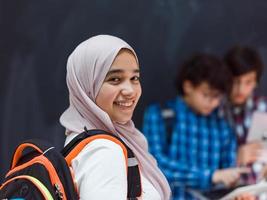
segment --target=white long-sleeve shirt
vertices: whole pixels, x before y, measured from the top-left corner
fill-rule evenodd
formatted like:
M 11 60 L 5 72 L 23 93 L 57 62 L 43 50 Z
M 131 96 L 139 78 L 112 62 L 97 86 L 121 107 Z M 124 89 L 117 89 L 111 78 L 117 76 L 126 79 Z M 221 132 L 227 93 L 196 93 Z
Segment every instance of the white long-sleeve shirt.
M 105 139 L 97 139 L 88 144 L 78 155 L 72 162 L 72 166 L 74 173 L 76 184 L 77 182 L 80 198 L 80 200 L 126 200 L 127 198 L 127 174 L 126 170 L 125 159 L 122 148 L 117 144 L 109 140 Z M 141 172 L 142 195 L 140 200 L 161 200 L 160 195 L 149 181 L 143 176 Z M 68 135 L 66 142 L 68 143 L 74 136 L 72 133 L 69 137 Z

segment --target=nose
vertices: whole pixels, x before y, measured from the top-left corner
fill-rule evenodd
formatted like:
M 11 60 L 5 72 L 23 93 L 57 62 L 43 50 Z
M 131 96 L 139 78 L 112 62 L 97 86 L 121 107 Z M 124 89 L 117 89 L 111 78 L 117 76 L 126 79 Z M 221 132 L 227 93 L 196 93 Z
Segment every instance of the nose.
M 126 96 L 130 96 L 134 94 L 134 89 L 133 84 L 129 82 L 125 82 L 122 86 L 121 91 L 122 94 Z
M 236 88 L 236 92 L 239 94 L 243 94 L 242 93 L 244 89 L 244 84 L 238 83 L 237 83 L 235 87 Z

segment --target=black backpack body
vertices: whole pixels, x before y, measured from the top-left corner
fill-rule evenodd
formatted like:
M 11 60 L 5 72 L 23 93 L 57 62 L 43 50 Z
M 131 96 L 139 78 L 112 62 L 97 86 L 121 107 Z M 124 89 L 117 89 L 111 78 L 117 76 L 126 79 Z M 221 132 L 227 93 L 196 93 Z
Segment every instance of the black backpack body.
M 31 140 L 21 143 L 16 149 L 14 153 L 10 169 L 5 178 L 0 188 L 0 199 L 21 198 L 27 200 L 78 200 L 79 196 L 74 181 L 70 166 L 72 159 L 76 157 L 81 150 L 89 143 L 94 140 L 103 138 L 111 140 L 117 143 L 123 148 L 124 154 L 127 159 L 128 167 L 127 171 L 128 185 L 128 199 L 134 200 L 141 195 L 141 183 L 139 170 L 136 159 L 133 153 L 122 140 L 114 135 L 101 130 L 86 130 L 77 136 L 60 152 L 46 142 L 39 140 Z

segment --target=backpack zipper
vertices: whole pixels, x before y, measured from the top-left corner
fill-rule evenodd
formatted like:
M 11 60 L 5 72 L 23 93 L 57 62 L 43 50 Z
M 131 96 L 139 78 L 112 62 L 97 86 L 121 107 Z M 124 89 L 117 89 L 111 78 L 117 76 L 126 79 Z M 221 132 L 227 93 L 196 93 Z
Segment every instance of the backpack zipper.
M 59 184 L 55 183 L 57 184 L 54 185 L 56 190 L 56 194 L 60 200 L 64 199 L 62 198 L 64 197 Z

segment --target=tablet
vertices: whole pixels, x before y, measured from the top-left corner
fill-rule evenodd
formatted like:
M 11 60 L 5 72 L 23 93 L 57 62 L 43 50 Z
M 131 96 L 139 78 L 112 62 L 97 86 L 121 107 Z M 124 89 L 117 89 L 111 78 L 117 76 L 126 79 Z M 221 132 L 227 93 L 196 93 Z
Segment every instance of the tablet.
M 267 143 L 267 113 L 263 112 L 254 112 L 252 116 L 252 120 L 250 129 L 249 130 L 247 138 L 247 142 L 259 141 L 263 141 Z

